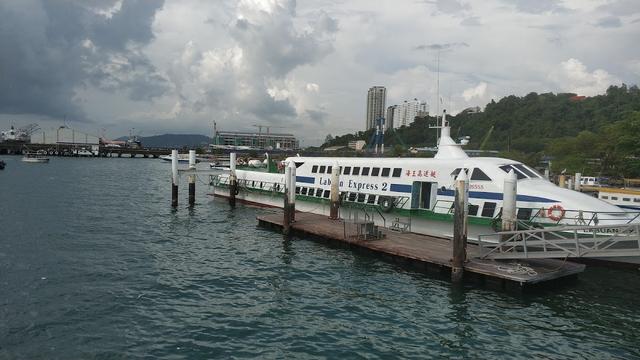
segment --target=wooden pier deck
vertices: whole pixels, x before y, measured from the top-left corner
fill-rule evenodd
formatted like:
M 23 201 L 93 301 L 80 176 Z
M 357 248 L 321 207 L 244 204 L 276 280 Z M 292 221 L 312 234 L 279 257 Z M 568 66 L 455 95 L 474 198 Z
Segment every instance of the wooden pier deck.
M 297 212 L 296 221 L 291 224 L 291 233 L 297 235 L 305 235 L 320 239 L 371 252 L 393 260 L 409 263 L 429 272 L 433 272 L 443 274 L 450 273 L 452 253 L 451 240 L 412 233 L 403 233 L 380 228 L 384 235 L 383 239 L 366 240 L 345 236 L 343 220 L 330 220 L 325 216 L 309 213 Z M 479 259 L 480 251 L 478 245 L 468 244 L 467 249 L 467 261 L 464 266 L 465 279 L 479 280 L 484 283 L 491 283 L 503 288 L 515 285 L 521 288 L 529 285 L 545 283 L 561 279 L 574 278 L 580 273 L 584 271 L 585 265 L 567 261 L 550 259 L 538 260 L 499 261 Z M 282 230 L 283 224 L 283 214 L 271 214 L 257 217 L 260 226 Z

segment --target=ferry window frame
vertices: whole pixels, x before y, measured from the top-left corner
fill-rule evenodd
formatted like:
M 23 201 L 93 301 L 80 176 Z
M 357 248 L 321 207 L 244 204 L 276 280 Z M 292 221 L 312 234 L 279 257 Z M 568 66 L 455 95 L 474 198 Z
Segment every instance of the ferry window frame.
M 322 195 L 323 189 L 319 188 L 315 191 L 315 197 L 321 197 Z
M 296 188 L 296 194 L 300 194 L 300 188 L 298 185 Z
M 355 192 L 349 192 L 347 199 L 348 201 L 353 202 L 354 202 L 357 196 L 357 193 Z
M 471 175 L 470 180 L 479 181 L 492 181 L 492 179 L 483 171 L 479 168 L 475 167 L 477 168 L 474 168 Z
M 389 177 L 389 176 L 391 169 L 389 168 L 382 168 L 381 175 L 379 176 L 384 177 Z
M 616 196 L 617 197 L 611 196 L 611 200 L 618 200 L 618 197 Z
M 327 170 L 326 172 L 327 174 L 331 174 L 332 172 L 332 166 L 327 166 Z
M 602 199 L 608 200 L 610 198 L 606 195 L 602 195 L 601 198 Z
M 311 173 L 317 173 L 318 167 L 318 165 L 313 165 L 312 168 Z
M 459 174 L 462 169 L 463 168 L 457 168 L 453 170 L 450 175 L 454 177 L 455 178 Z
M 365 202 L 366 194 L 364 193 L 358 193 L 356 201 L 360 203 L 364 203 Z
M 633 202 L 639 202 L 640 204 L 640 198 L 635 198 L 634 197 Z
M 518 209 L 517 210 L 517 219 L 520 220 L 531 220 L 532 210 L 531 208 L 520 208 Z
M 400 168 L 394 168 L 393 170 L 392 177 L 401 177 L 402 171 L 402 169 Z
M 509 170 L 513 170 L 515 173 L 517 177 L 517 180 L 528 179 L 528 177 L 521 172 L 516 168 L 511 165 L 513 164 L 506 164 L 498 167 L 503 171 L 508 174 L 509 172 Z
M 629 202 L 632 200 L 629 198 L 622 198 L 622 201 Z
M 378 167 L 373 167 L 371 170 L 371 175 L 369 176 L 378 176 L 380 172 L 380 168 Z
M 343 169 L 343 175 L 350 175 L 351 169 L 351 167 L 349 166 L 345 166 Z
M 483 205 L 481 215 L 482 217 L 493 218 L 497 207 L 497 203 L 495 202 L 484 202 Z M 489 215 L 488 210 L 491 209 L 491 213 Z
M 351 175 L 360 175 L 360 167 L 354 167 L 353 166 Z
M 319 167 L 319 171 L 318 172 L 322 174 L 324 174 L 326 170 L 326 166 L 323 165 Z
M 378 195 L 373 194 L 369 194 L 367 200 L 366 204 L 375 204 L 376 202 L 376 196 Z
M 307 195 L 307 189 L 306 187 L 302 187 L 301 190 L 300 194 L 303 195 Z
M 471 216 L 477 216 L 479 209 L 479 205 L 469 204 L 468 205 L 468 215 Z
M 371 167 L 363 167 L 361 172 L 361 176 L 369 176 L 370 168 Z
M 330 196 L 330 190 L 324 190 L 323 197 L 325 198 L 329 198 Z
M 535 178 L 537 177 L 535 173 L 522 164 L 513 164 L 512 166 L 519 170 L 529 177 L 530 178 Z

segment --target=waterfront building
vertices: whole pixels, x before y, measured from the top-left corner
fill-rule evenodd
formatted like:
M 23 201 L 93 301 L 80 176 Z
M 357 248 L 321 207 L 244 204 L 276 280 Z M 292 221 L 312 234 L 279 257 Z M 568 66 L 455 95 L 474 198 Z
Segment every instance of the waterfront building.
M 393 105 L 388 107 L 386 113 L 385 126 L 385 130 L 389 129 L 394 128 L 394 114 L 395 110 L 397 107 L 397 105 Z
M 412 100 L 406 100 L 401 104 L 393 106 L 393 128 L 399 128 L 403 126 L 408 126 L 414 121 L 416 116 L 428 116 L 429 112 L 428 106 L 426 102 L 422 102 L 415 98 Z
M 226 131 L 216 131 L 213 147 L 217 147 L 224 148 L 243 147 L 255 149 L 270 149 L 293 150 L 299 149 L 299 142 L 293 134 L 275 133 L 244 132 Z
M 366 120 L 366 126 L 365 130 L 372 129 L 376 127 L 376 121 L 381 118 L 385 117 L 386 103 L 386 88 L 382 86 L 373 86 L 368 91 L 367 99 Z

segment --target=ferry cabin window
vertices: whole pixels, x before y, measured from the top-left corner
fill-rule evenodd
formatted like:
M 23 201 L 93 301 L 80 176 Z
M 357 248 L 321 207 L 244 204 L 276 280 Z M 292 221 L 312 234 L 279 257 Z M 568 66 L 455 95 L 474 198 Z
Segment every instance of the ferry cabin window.
M 306 195 L 307 193 L 307 189 L 306 187 L 302 187 L 301 189 L 301 193 L 302 195 Z
M 300 187 L 296 187 L 296 192 L 295 190 L 296 194 L 300 194 Z
M 390 173 L 390 168 L 383 168 L 382 171 L 381 176 L 386 177 L 388 177 Z
M 360 173 L 360 167 L 353 167 L 352 171 L 352 175 L 359 175 Z
M 348 197 L 348 201 L 352 201 L 351 202 L 355 201 L 357 194 L 353 192 L 352 192 L 350 193 L 349 193 Z
M 633 202 L 640 202 L 640 198 L 635 198 L 634 197 Z
M 380 168 L 374 167 L 371 172 L 371 176 L 378 176 L 380 171 Z
M 377 195 L 370 194 L 369 196 L 368 194 L 367 203 L 370 204 L 375 204 L 376 196 Z
M 611 199 L 612 200 L 618 200 L 618 197 L 616 197 L 612 196 Z
M 312 171 L 311 172 L 313 173 L 317 173 L 318 166 L 317 165 L 313 165 L 312 167 Z
M 622 200 L 626 202 L 629 202 L 630 200 L 630 198 L 623 198 Z
M 608 199 L 608 196 L 603 196 L 605 195 L 601 196 L 602 199 Z
M 330 196 L 330 190 L 324 190 L 324 191 L 323 197 L 325 198 L 329 198 Z
M 365 201 L 366 194 L 362 193 L 359 193 L 357 197 L 357 202 L 360 202 L 361 203 Z
M 315 196 L 317 197 L 321 197 L 322 195 L 323 189 L 317 189 L 316 192 Z
M 478 211 L 479 209 L 479 205 L 468 204 L 468 214 L 471 216 L 477 216 Z
M 519 208 L 517 212 L 517 219 L 520 220 L 528 220 L 531 218 L 532 210 L 531 208 Z
M 483 207 L 481 216 L 484 217 L 491 217 L 491 219 L 494 215 L 496 207 L 496 203 L 492 202 L 485 202 Z
M 525 175 L 517 169 L 513 167 L 510 165 L 504 165 L 499 167 L 501 168 L 504 172 L 509 173 L 509 171 L 513 170 L 517 176 L 517 178 L 518 180 L 527 178 L 527 176 Z
M 319 171 L 319 173 L 324 174 L 325 172 L 326 166 L 320 166 Z
M 393 170 L 392 177 L 400 177 L 402 172 L 402 169 L 400 168 L 394 168 Z
M 530 170 L 523 165 L 521 164 L 514 164 L 513 166 L 522 172 L 526 175 L 531 178 L 536 178 L 537 176 Z
M 461 168 L 456 168 L 451 174 L 451 176 L 455 178 L 456 176 L 457 178 L 457 176 L 461 170 Z
M 490 181 L 493 180 L 480 169 L 479 168 L 475 168 L 472 173 L 471 178 L 471 180 L 486 181 Z
M 345 175 L 349 175 L 351 170 L 351 167 L 347 166 L 345 168 L 344 166 L 343 173 Z
M 362 170 L 361 175 L 364 176 L 368 176 L 369 174 L 370 167 L 369 169 L 369 167 L 366 167 L 362 168 Z
M 331 174 L 332 172 L 332 166 L 327 166 L 327 170 L 326 172 L 327 174 Z

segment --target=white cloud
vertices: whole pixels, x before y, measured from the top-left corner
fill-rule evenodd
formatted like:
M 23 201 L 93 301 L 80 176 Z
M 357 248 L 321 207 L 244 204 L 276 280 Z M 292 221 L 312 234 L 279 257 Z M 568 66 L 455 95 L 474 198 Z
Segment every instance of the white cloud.
M 568 59 L 568 60 L 561 62 L 559 68 L 555 70 L 551 73 L 550 77 L 555 80 L 560 88 L 564 91 L 572 92 L 577 94 L 590 96 L 602 93 L 611 85 L 620 83 L 620 80 L 603 69 L 597 69 L 591 72 L 587 68 L 580 60 L 573 58 Z
M 462 94 L 463 98 L 468 102 L 475 98 L 484 98 L 485 95 L 487 90 L 487 83 L 483 82 L 481 82 L 481 83 L 474 87 L 469 88 L 464 90 Z

